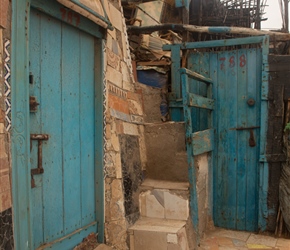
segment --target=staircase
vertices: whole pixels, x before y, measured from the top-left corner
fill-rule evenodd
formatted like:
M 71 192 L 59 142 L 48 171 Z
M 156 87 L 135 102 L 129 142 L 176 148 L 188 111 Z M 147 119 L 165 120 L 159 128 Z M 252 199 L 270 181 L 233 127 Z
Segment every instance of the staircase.
M 189 217 L 189 207 L 188 192 L 189 184 L 186 182 L 179 182 L 163 181 L 151 179 L 146 179 L 141 186 L 141 192 L 139 197 L 140 219 L 129 229 L 130 241 L 130 250 L 188 250 L 189 248 L 186 225 Z
M 208 218 L 207 208 L 208 192 L 208 152 L 213 151 L 213 142 L 214 132 L 212 128 L 212 111 L 214 107 L 214 102 L 211 98 L 213 81 L 195 72 L 183 68 L 174 73 L 182 87 L 178 95 L 172 93 L 170 100 L 170 106 L 173 110 L 172 115 L 179 118 L 183 117 L 185 122 L 168 122 L 162 123 L 157 119 L 145 124 L 145 136 L 147 155 L 146 179 L 142 184 L 139 199 L 140 218 L 129 228 L 130 250 L 182 250 L 197 249 L 200 236 L 206 226 Z M 204 109 L 209 111 L 207 116 L 209 128 L 204 130 L 193 133 L 192 120 L 192 108 Z M 201 82 L 207 85 L 207 95 L 203 96 L 190 92 L 190 84 L 195 84 Z M 148 94 L 156 97 L 159 90 L 144 86 L 144 100 L 151 100 Z M 152 114 L 152 109 L 157 107 L 150 106 L 149 110 Z M 146 119 L 146 104 L 144 102 Z M 158 111 L 153 113 L 157 115 Z

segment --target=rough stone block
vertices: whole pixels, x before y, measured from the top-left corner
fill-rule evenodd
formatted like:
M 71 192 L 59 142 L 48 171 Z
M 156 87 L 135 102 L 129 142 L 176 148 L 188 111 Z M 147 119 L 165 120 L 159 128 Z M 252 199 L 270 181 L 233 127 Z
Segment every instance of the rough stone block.
M 123 220 L 115 221 L 108 223 L 107 222 L 105 226 L 106 230 L 106 234 L 107 240 L 106 242 L 115 247 L 116 249 L 121 250 L 127 250 L 128 248 L 126 243 L 127 235 L 127 228 L 125 219 Z
M 134 100 L 128 100 L 129 108 L 130 115 L 131 114 L 138 115 L 142 116 L 143 114 L 143 110 L 142 103 L 138 102 Z
M 10 184 L 10 182 L 9 175 L 2 175 L 4 176 L 0 176 L 0 193 L 4 192 L 11 189 Z
M 122 177 L 122 167 L 121 160 L 121 156 L 118 152 L 118 154 L 116 154 L 115 162 L 116 170 L 116 177 L 117 179 L 121 179 Z
M 111 82 L 117 86 L 121 88 L 122 88 L 122 73 L 112 67 L 108 65 L 107 68 L 106 76 L 107 80 Z
M 120 11 L 114 6 L 109 2 L 109 10 L 110 14 L 109 14 L 111 18 L 110 17 L 110 21 L 111 21 L 113 26 L 120 31 L 123 31 L 123 24 L 122 15 Z
M 3 134 L 5 132 L 5 128 L 4 123 L 0 123 L 0 134 Z M 1 113 L 1 112 L 0 111 L 0 113 Z M 0 114 L 0 116 L 1 116 L 1 115 Z
M 107 49 L 107 61 L 108 65 L 109 65 L 115 69 L 119 71 L 120 67 L 120 63 L 121 61 L 119 56 L 114 53 L 113 52 L 111 49 Z
M 113 250 L 113 248 L 104 244 L 101 244 L 94 249 L 95 250 Z
M 121 64 L 122 73 L 123 77 L 123 81 L 127 82 L 131 82 L 131 80 L 130 71 L 129 71 L 127 63 L 126 63 L 122 61 Z
M 128 123 L 124 122 L 123 124 L 124 134 L 133 135 L 134 135 L 138 136 L 139 134 L 138 129 L 138 125 Z
M 118 136 L 114 133 L 113 135 L 112 133 L 111 140 L 112 146 L 114 151 L 119 152 L 120 148 L 119 140 Z
M 9 0 L 1 0 L 0 3 L 0 26 L 4 28 L 8 27 L 7 26 L 8 9 L 9 5 Z
M 11 207 L 11 190 L 7 190 L 4 192 L 0 193 L 0 212 L 4 211 L 5 210 L 6 210 Z
M 7 156 L 5 145 L 5 134 L 0 134 L 0 158 L 6 158 Z

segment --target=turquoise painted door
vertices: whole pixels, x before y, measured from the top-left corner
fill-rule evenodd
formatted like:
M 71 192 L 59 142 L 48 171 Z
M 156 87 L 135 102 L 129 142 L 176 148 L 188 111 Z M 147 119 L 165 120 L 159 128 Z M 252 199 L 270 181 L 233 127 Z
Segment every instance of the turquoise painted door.
M 216 52 L 208 52 L 192 53 L 189 57 L 189 69 L 198 72 L 204 76 L 209 77 L 213 80 L 213 94 L 215 101 L 215 107 L 213 121 L 215 132 L 215 145 L 213 163 L 213 212 L 215 225 L 221 227 L 240 230 L 254 231 L 258 230 L 259 180 L 260 124 L 262 57 L 261 48 L 254 49 L 244 49 Z M 192 115 L 194 122 L 194 132 L 207 128 L 207 111 L 195 110 Z M 196 87 L 195 91 L 201 95 L 207 95 L 203 85 L 192 84 Z
M 91 232 L 97 232 L 96 209 L 96 179 L 95 174 L 97 150 L 103 150 L 95 148 L 95 129 L 96 117 L 95 107 L 96 103 L 95 94 L 95 51 L 97 50 L 94 37 L 78 29 L 35 10 L 31 8 L 29 49 L 30 57 L 30 100 L 40 104 L 35 107 L 31 107 L 30 118 L 31 150 L 31 169 L 43 168 L 43 173 L 39 174 L 32 172 L 31 191 L 33 247 L 35 249 L 46 244 L 54 249 L 70 249 L 77 244 Z
M 259 181 L 258 174 L 259 170 L 260 134 L 260 106 L 262 63 L 261 49 L 240 49 L 211 55 L 211 59 L 215 62 L 217 67 L 216 82 L 217 84 L 214 89 L 214 95 L 216 98 L 216 112 L 214 116 L 214 124 L 216 124 L 216 148 L 214 162 L 214 218 L 217 226 L 233 229 L 252 231 L 258 230 L 258 213 L 259 199 L 258 195 L 259 191 L 258 186 Z

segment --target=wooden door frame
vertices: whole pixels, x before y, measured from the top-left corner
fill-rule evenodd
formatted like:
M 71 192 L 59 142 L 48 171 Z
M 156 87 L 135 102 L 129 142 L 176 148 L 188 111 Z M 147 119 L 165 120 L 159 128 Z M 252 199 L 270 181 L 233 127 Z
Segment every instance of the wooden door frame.
M 259 188 L 258 193 L 259 198 L 258 205 L 258 227 L 260 231 L 265 231 L 267 226 L 268 210 L 267 200 L 269 168 L 266 152 L 267 141 L 268 117 L 268 92 L 269 78 L 268 74 L 269 68 L 268 62 L 269 48 L 269 36 L 265 35 L 266 36 L 255 36 L 243 38 L 238 38 L 200 42 L 192 42 L 180 44 L 168 45 L 163 45 L 163 50 L 167 51 L 171 51 L 171 60 L 172 94 L 171 99 L 176 99 L 181 98 L 180 85 L 180 73 L 179 73 L 181 57 L 180 56 L 180 50 L 197 49 L 204 48 L 223 47 L 237 45 L 260 44 L 262 49 L 262 65 L 261 72 L 262 76 L 261 83 L 261 97 L 260 110 L 261 114 L 260 119 L 260 149 L 259 162 L 257 162 L 259 182 L 258 185 Z M 209 188 L 211 189 L 209 193 L 209 215 L 213 217 L 213 169 L 214 165 L 212 155 L 209 158 L 209 167 L 211 168 L 209 171 Z M 182 121 L 182 108 L 175 106 L 173 100 L 173 104 L 170 108 L 171 119 L 174 121 Z M 220 33 L 227 33 L 228 29 L 220 30 Z M 190 211 L 194 213 L 192 206 Z
M 12 121 L 11 146 L 12 162 L 12 188 L 13 210 L 14 242 L 15 249 L 33 249 L 32 221 L 31 210 L 31 199 L 30 152 L 29 89 L 29 29 L 31 0 L 13 0 L 12 3 L 11 66 L 11 85 L 12 91 L 11 95 Z M 96 25 L 84 17 L 80 17 L 84 20 L 85 24 L 77 27 L 87 32 L 96 37 L 99 48 L 95 56 L 95 59 L 100 67 L 95 67 L 95 109 L 96 119 L 95 130 L 100 132 L 96 133 L 95 143 L 96 147 L 96 165 L 95 169 L 96 179 L 96 217 L 98 224 L 98 240 L 102 243 L 104 236 L 104 188 L 103 165 L 103 129 L 104 109 L 103 105 L 104 95 L 104 81 L 105 77 L 104 68 L 104 42 L 105 30 L 100 27 L 96 29 Z M 51 2 L 47 5 L 44 0 L 32 0 L 34 7 L 40 8 L 43 12 L 71 25 L 76 26 L 63 18 L 62 13 L 53 11 L 53 8 L 50 8 Z

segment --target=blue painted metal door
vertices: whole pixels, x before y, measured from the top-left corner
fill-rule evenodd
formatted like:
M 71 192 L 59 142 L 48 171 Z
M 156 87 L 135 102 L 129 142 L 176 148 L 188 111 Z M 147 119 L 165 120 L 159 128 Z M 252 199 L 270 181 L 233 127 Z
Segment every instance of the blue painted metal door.
M 48 135 L 48 140 L 42 140 L 39 147 L 39 140 L 31 137 L 31 169 L 35 169 L 42 163 L 44 173 L 32 175 L 31 202 L 32 211 L 33 245 L 34 249 L 46 244 L 54 249 L 70 249 L 78 243 L 91 232 L 97 232 L 96 209 L 96 179 L 95 175 L 96 159 L 96 150 L 103 150 L 95 148 L 95 124 L 96 120 L 95 103 L 95 53 L 96 49 L 94 37 L 80 30 L 42 13 L 32 9 L 30 19 L 30 39 L 29 43 L 30 61 L 30 96 L 35 98 L 38 105 L 35 112 L 30 111 L 30 133 L 37 135 Z
M 233 229 L 255 231 L 258 229 L 258 210 L 259 200 L 258 196 L 259 190 L 258 182 L 259 184 L 258 172 L 259 168 L 260 114 L 260 105 L 262 65 L 262 56 L 261 49 L 257 48 L 251 49 L 242 49 L 218 52 L 193 53 L 190 57 L 189 62 L 189 68 L 194 71 L 211 78 L 214 82 L 213 87 L 213 94 L 215 101 L 215 109 L 213 122 L 215 130 L 215 145 L 213 165 L 213 213 L 216 226 Z M 206 121 L 206 113 L 203 111 L 197 111 L 192 115 L 197 119 L 196 126 L 200 129 L 207 126 Z M 200 86 L 198 91 L 202 94 L 204 92 L 203 87 Z

